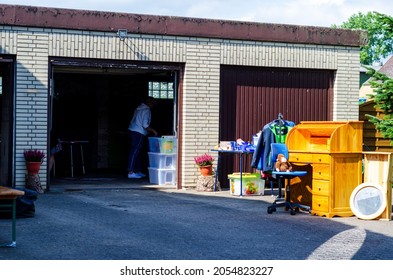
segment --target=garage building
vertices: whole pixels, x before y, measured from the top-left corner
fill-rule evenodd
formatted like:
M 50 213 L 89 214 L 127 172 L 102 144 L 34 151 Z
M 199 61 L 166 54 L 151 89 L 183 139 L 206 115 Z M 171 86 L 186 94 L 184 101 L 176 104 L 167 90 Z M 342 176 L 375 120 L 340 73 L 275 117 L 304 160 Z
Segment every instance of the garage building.
M 1 121 L 1 163 L 0 184 L 24 186 L 26 172 L 23 151 L 28 148 L 47 150 L 59 139 L 85 140 L 85 169 L 96 172 L 117 172 L 125 174 L 125 163 L 128 152 L 124 133 L 135 107 L 149 94 L 159 96 L 159 107 L 153 114 L 153 123 L 162 135 L 174 135 L 178 138 L 176 182 L 178 188 L 195 186 L 198 173 L 193 157 L 207 152 L 221 140 L 232 140 L 239 138 L 247 140 L 280 113 L 286 118 L 296 123 L 305 120 L 358 120 L 360 46 L 367 43 L 367 36 L 363 31 L 345 30 L 317 27 L 165 16 L 132 14 L 39 7 L 5 5 L 1 4 L 0 33 Z M 228 159 L 222 167 L 221 174 L 236 171 L 239 163 L 234 159 Z M 44 188 L 49 188 L 50 183 L 46 160 L 39 174 Z M 69 177 L 65 160 L 56 162 L 56 172 Z

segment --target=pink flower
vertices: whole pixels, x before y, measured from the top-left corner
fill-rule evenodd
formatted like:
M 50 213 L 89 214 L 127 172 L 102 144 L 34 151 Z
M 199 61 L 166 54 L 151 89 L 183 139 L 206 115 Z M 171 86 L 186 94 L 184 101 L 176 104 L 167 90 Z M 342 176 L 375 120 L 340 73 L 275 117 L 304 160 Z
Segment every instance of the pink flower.
M 201 166 L 205 166 L 212 165 L 214 158 L 211 156 L 207 154 L 203 154 L 205 155 L 198 156 L 194 158 L 196 165 Z
M 30 149 L 32 150 L 25 150 L 23 154 L 26 161 L 31 162 L 42 162 L 46 155 L 45 154 L 43 151 L 35 149 Z

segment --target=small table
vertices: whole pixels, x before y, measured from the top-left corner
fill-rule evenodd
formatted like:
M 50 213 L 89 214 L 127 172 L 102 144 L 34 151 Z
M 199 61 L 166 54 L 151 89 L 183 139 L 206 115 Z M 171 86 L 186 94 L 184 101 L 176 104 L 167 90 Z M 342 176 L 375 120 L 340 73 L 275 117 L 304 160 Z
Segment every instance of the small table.
M 85 144 L 89 143 L 89 141 L 83 140 L 70 141 L 66 141 L 60 140 L 62 141 L 58 141 L 62 144 L 66 144 L 70 145 L 70 155 L 71 173 L 71 177 L 74 177 L 74 171 L 73 152 L 73 145 L 80 145 L 81 156 L 82 168 L 83 175 L 85 175 L 84 157 L 83 150 L 83 144 Z
M 16 198 L 24 195 L 24 191 L 17 190 L 12 188 L 1 186 L 0 187 L 0 200 L 8 200 L 12 201 L 10 203 L 0 204 L 1 209 L 2 208 L 6 208 L 11 207 L 12 215 L 12 239 L 11 243 L 7 244 L 1 244 L 0 247 L 16 247 Z
M 240 176 L 240 195 L 238 196 L 242 196 L 242 190 L 243 192 L 242 183 L 242 171 L 243 159 L 243 155 L 252 154 L 253 154 L 254 151 L 241 150 L 223 150 L 213 149 L 210 151 L 214 152 L 218 152 L 217 167 L 216 173 L 215 174 L 215 178 L 214 191 L 216 191 L 217 182 L 218 178 L 218 170 L 220 162 L 221 154 L 223 153 L 234 154 L 238 154 L 239 156 L 239 160 L 240 170 L 239 168 Z

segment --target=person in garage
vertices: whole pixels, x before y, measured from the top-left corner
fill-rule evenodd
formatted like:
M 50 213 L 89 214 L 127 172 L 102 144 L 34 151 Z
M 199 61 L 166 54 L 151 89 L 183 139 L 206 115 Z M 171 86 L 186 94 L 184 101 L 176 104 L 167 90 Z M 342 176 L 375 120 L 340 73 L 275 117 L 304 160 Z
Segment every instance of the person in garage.
M 129 125 L 128 130 L 128 137 L 130 141 L 130 152 L 128 160 L 128 178 L 132 179 L 136 179 L 145 177 L 146 175 L 141 172 L 141 152 L 145 138 L 149 133 L 153 134 L 155 136 L 157 135 L 157 131 L 150 126 L 151 120 L 151 109 L 157 105 L 157 100 L 152 97 L 148 97 L 145 102 L 141 103 L 135 110 L 132 118 Z

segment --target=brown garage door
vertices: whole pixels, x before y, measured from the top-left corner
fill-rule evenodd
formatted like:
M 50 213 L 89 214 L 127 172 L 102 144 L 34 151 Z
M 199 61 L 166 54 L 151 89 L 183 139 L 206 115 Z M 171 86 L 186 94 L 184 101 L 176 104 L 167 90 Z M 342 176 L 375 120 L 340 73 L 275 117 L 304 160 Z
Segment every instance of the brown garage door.
M 261 130 L 264 125 L 277 118 L 281 112 L 285 119 L 295 122 L 314 120 L 331 120 L 331 97 L 333 90 L 333 82 L 334 72 L 325 70 L 290 69 L 274 68 L 222 66 L 221 71 L 220 98 L 220 140 L 230 140 L 240 138 L 247 141 L 251 141 L 252 135 Z M 219 176 L 223 186 L 227 185 L 227 174 L 239 171 L 239 159 L 224 155 L 220 165 Z M 251 155 L 244 162 L 243 170 L 250 172 Z

